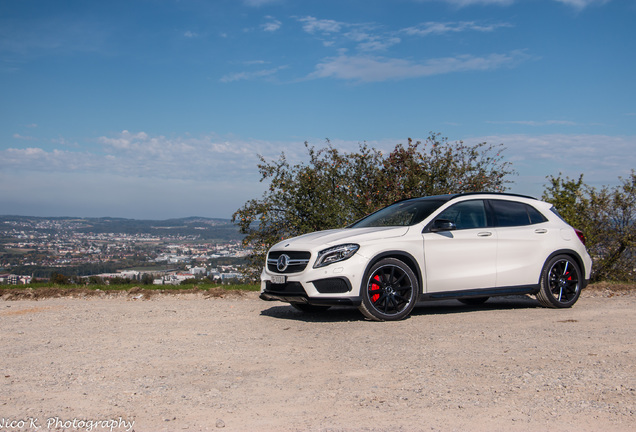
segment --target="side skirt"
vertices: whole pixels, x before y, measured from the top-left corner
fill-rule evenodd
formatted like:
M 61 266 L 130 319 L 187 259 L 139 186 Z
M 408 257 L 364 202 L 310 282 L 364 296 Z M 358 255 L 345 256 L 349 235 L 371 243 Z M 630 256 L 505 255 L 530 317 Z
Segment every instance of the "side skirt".
M 540 286 L 538 285 L 530 285 L 510 287 L 504 287 L 480 289 L 464 290 L 447 292 L 425 293 L 420 295 L 418 301 L 443 300 L 465 298 L 490 297 L 511 295 L 534 294 L 538 293 Z

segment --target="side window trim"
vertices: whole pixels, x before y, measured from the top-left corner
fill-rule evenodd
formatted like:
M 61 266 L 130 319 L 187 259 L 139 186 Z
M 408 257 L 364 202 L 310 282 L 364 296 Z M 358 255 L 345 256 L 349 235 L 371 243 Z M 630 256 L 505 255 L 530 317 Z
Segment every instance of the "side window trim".
M 494 208 L 491 204 L 492 200 L 488 199 L 484 199 L 484 205 L 486 209 L 487 219 L 487 227 L 492 228 L 498 227 L 498 222 Z

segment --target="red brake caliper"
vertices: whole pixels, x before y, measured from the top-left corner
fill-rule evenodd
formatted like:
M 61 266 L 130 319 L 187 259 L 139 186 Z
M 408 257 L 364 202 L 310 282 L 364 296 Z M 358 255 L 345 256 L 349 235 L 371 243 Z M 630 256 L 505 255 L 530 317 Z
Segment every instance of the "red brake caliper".
M 372 283 L 370 289 L 368 290 L 372 292 L 380 290 L 380 286 L 376 283 Z M 371 301 L 374 303 L 380 298 L 380 294 L 373 294 L 371 297 Z M 372 279 L 378 282 L 380 281 L 379 275 L 375 275 Z

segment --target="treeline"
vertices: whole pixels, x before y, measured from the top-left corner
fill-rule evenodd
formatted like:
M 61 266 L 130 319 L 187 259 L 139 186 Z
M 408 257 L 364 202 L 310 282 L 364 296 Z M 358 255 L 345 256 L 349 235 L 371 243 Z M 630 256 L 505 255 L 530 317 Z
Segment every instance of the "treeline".
M 142 271 L 153 272 L 153 271 L 160 272 L 166 271 L 166 267 L 162 265 L 157 265 L 149 266 L 143 262 L 104 262 L 100 263 L 91 263 L 60 267 L 52 267 L 32 265 L 24 266 L 16 266 L 11 268 L 11 272 L 15 274 L 34 276 L 37 279 L 51 279 L 56 275 L 64 276 L 69 281 L 73 281 L 77 278 L 89 276 L 93 276 L 104 273 L 115 273 L 121 270 L 134 269 Z M 221 257 L 210 259 L 206 265 L 211 267 L 224 266 L 241 266 L 247 264 L 247 258 L 239 257 Z M 175 267 L 171 267 L 169 270 L 185 269 L 185 265 Z

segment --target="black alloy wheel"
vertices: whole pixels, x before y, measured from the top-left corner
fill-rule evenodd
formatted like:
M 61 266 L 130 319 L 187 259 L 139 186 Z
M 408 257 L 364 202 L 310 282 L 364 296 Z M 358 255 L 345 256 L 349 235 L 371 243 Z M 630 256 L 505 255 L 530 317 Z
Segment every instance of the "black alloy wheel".
M 544 267 L 542 274 L 540 290 L 537 294 L 537 299 L 543 306 L 553 308 L 569 308 L 578 300 L 581 289 L 581 272 L 579 267 L 575 260 L 571 257 L 566 255 L 559 255 L 549 260 Z
M 385 258 L 380 261 L 370 268 L 364 281 L 361 291 L 362 302 L 360 306 L 361 311 L 368 319 L 379 321 L 399 320 L 408 316 L 414 308 L 419 291 L 417 279 L 410 267 L 400 260 L 392 258 Z

